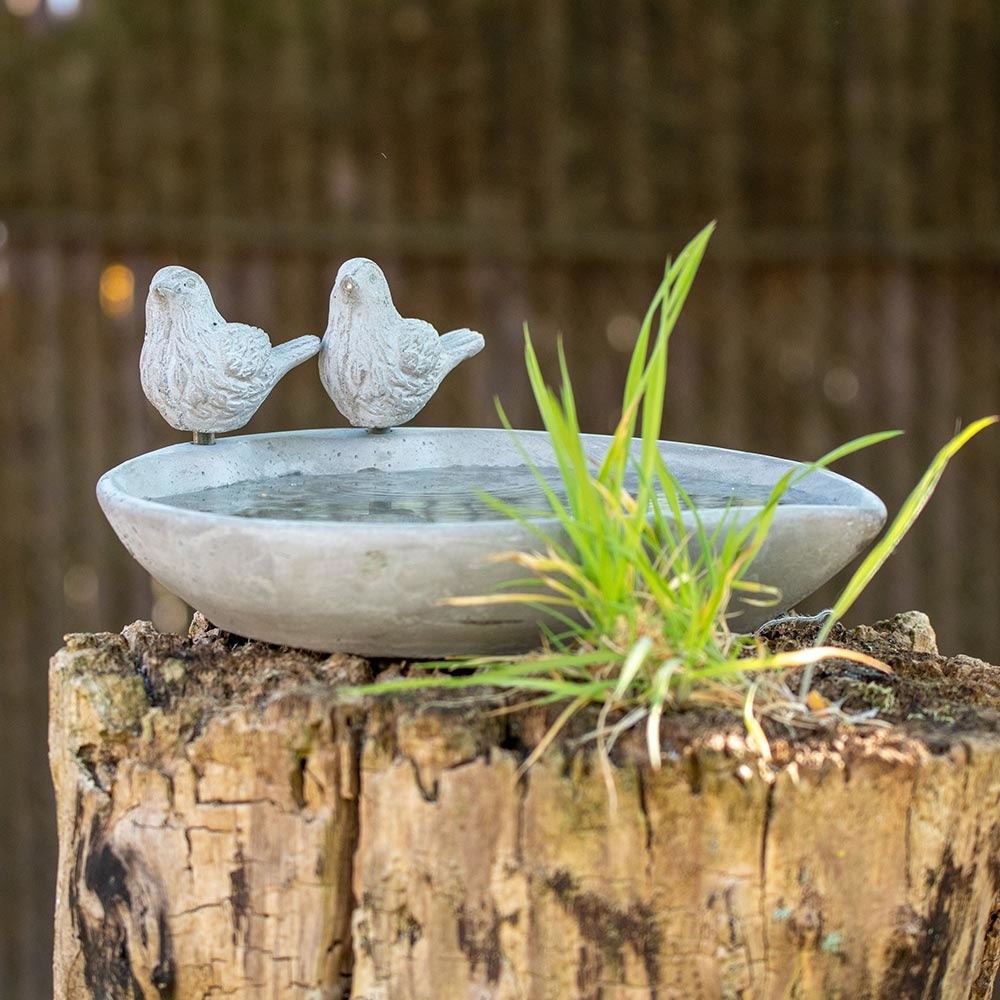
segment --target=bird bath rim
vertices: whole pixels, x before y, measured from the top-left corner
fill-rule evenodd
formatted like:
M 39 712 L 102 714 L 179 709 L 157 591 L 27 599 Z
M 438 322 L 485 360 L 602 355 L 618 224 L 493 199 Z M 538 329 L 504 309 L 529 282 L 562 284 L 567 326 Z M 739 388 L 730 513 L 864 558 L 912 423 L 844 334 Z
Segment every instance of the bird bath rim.
M 539 464 L 555 464 L 548 432 L 469 428 L 422 428 L 410 426 L 377 436 L 360 429 L 302 430 L 226 437 L 209 449 L 181 443 L 128 460 L 102 476 L 96 490 L 103 510 L 127 549 L 158 581 L 228 631 L 275 643 L 369 655 L 421 657 L 524 652 L 538 644 L 538 612 L 514 605 L 453 608 L 438 603 L 449 596 L 485 594 L 525 572 L 513 565 L 487 561 L 496 552 L 539 547 L 532 529 L 506 518 L 428 523 L 259 519 L 182 509 L 156 500 L 179 492 L 300 471 L 356 471 L 374 466 L 385 470 L 524 465 L 518 444 Z M 754 561 L 754 576 L 784 586 L 783 604 L 762 610 L 743 607 L 733 627 L 749 630 L 813 591 L 858 553 L 885 523 L 885 505 L 867 489 L 829 470 L 816 470 L 797 485 L 818 499 L 779 506 L 767 542 Z M 661 451 L 681 482 L 692 468 L 720 470 L 719 481 L 772 483 L 798 462 L 701 445 L 661 442 Z M 612 439 L 605 435 L 582 435 L 585 447 L 598 461 Z M 726 512 L 721 506 L 699 512 L 709 530 Z M 557 528 L 556 518 L 530 518 L 536 528 Z

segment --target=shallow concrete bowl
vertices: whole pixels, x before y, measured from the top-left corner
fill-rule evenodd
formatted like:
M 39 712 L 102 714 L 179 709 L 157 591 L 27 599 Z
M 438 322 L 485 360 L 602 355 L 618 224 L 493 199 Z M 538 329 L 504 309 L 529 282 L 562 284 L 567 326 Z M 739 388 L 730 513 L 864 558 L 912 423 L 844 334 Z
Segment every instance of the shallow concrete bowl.
M 379 435 L 353 429 L 314 430 L 228 437 L 209 447 L 183 443 L 134 458 L 109 471 L 98 481 L 97 496 L 106 517 L 132 556 L 161 583 L 225 630 L 260 640 L 321 651 L 346 651 L 368 656 L 424 658 L 466 654 L 519 653 L 537 647 L 540 631 L 539 614 L 518 604 L 451 607 L 440 603 L 447 597 L 488 594 L 525 572 L 507 562 L 489 561 L 496 552 L 538 549 L 537 537 L 520 524 L 503 519 L 458 523 L 320 522 L 254 519 L 188 510 L 158 502 L 158 497 L 246 480 L 291 474 L 349 473 L 374 467 L 384 471 L 472 466 L 507 467 L 523 464 L 517 443 L 541 466 L 555 463 L 546 433 L 519 430 L 516 443 L 504 429 L 407 428 Z M 860 552 L 885 523 L 885 507 L 874 494 L 844 477 L 817 470 L 796 485 L 796 501 L 778 507 L 769 536 L 752 564 L 750 577 L 780 589 L 781 603 L 763 610 L 733 602 L 732 628 L 747 631 L 810 594 Z M 698 445 L 663 442 L 660 449 L 674 475 L 683 483 L 709 481 L 726 493 L 749 487 L 771 487 L 794 463 L 776 458 Z M 599 461 L 611 441 L 607 436 L 587 435 L 584 447 Z M 710 508 L 701 514 L 709 531 L 725 512 Z M 753 510 L 744 508 L 729 517 L 749 517 Z

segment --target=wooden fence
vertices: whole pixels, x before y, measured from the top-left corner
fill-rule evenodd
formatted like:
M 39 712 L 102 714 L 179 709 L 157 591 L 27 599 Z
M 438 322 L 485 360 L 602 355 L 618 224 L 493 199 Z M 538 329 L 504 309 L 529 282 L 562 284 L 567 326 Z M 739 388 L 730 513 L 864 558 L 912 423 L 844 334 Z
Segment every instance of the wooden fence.
M 92 490 L 100 473 L 130 456 L 178 440 L 143 399 L 137 375 L 145 290 L 157 266 L 180 261 L 204 273 L 225 316 L 262 325 L 276 341 L 323 329 L 330 283 L 345 257 L 371 255 L 385 264 L 400 309 L 446 327 L 472 325 L 486 334 L 487 351 L 455 374 L 417 422 L 496 426 L 494 395 L 519 425 L 537 426 L 520 360 L 524 320 L 549 364 L 561 332 L 580 391 L 584 424 L 599 432 L 613 424 L 630 343 L 666 258 L 711 217 L 720 225 L 672 350 L 667 436 L 806 459 L 867 431 L 898 426 L 907 436 L 844 463 L 843 471 L 874 488 L 894 511 L 955 425 L 1000 409 L 1000 103 L 1000 8 L 990 0 L 677 2 L 580 0 L 286 0 L 282 3 L 88 0 L 77 19 L 58 21 L 41 5 L 27 18 L 0 9 L 0 432 L 4 448 L 0 628 L 6 655 L 0 682 L 0 817 L 0 998 L 47 996 L 54 838 L 45 759 L 45 662 L 67 630 L 115 630 L 138 616 L 171 623 L 180 610 L 130 560 L 100 516 Z M 915 606 L 931 613 L 944 649 L 1000 660 L 1000 439 L 980 438 L 955 463 L 919 524 L 854 615 L 873 619 Z M 341 424 L 309 364 L 288 375 L 246 431 Z

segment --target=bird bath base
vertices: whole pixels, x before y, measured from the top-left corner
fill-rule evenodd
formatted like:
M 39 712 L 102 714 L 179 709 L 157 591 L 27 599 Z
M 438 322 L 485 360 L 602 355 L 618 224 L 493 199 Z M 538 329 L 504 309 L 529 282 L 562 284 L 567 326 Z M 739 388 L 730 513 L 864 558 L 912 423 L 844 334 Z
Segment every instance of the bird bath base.
M 474 518 L 454 513 L 456 495 L 448 487 L 449 476 L 462 483 L 468 504 L 477 505 L 473 485 L 490 492 L 507 476 L 525 482 L 522 449 L 541 468 L 557 465 L 545 432 L 407 427 L 380 436 L 353 429 L 284 432 L 224 438 L 212 448 L 176 445 L 132 459 L 103 475 L 97 486 L 99 502 L 113 528 L 135 559 L 164 585 L 225 630 L 272 643 L 374 656 L 438 657 L 455 655 L 523 653 L 539 645 L 540 612 L 520 605 L 448 606 L 445 598 L 488 594 L 524 574 L 523 568 L 489 558 L 499 552 L 537 549 L 540 540 L 527 527 L 477 506 Z M 781 602 L 764 610 L 733 602 L 733 628 L 748 631 L 811 593 L 860 552 L 885 522 L 885 507 L 870 491 L 834 473 L 817 470 L 799 482 L 777 510 L 768 539 L 753 562 L 751 577 L 781 590 Z M 795 462 L 699 445 L 662 442 L 661 451 L 675 478 L 699 499 L 699 514 L 709 531 L 726 514 L 728 498 L 737 499 L 728 516 L 743 519 Z M 281 490 L 300 477 L 353 483 L 352 515 L 339 520 L 298 519 L 285 508 L 241 517 L 239 505 L 191 510 L 218 493 L 264 493 Z M 368 476 L 383 483 L 395 476 L 423 481 L 436 472 L 441 485 L 401 504 L 373 491 L 370 505 L 358 504 Z M 585 449 L 599 463 L 611 438 L 584 434 Z M 554 529 L 554 521 L 539 516 L 535 523 Z M 541 497 L 520 498 L 532 507 Z

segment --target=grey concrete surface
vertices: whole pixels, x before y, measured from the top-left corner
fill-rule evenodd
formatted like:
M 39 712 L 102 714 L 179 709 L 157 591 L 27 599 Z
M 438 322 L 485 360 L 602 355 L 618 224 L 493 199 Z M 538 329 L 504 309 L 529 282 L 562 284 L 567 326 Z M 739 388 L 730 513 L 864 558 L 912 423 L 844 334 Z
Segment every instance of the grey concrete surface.
M 525 527 L 509 520 L 419 524 L 317 522 L 251 519 L 185 510 L 158 502 L 157 497 L 264 476 L 377 469 L 417 469 L 469 465 L 504 467 L 522 463 L 518 448 L 508 431 L 489 429 L 402 428 L 378 436 L 359 429 L 312 430 L 229 437 L 210 449 L 184 443 L 134 458 L 103 475 L 96 492 L 108 520 L 133 557 L 164 585 L 224 629 L 261 640 L 323 651 L 345 651 L 370 656 L 430 657 L 525 652 L 538 644 L 539 618 L 533 610 L 517 605 L 445 606 L 442 598 L 488 594 L 525 571 L 508 563 L 489 560 L 497 552 L 538 548 L 537 538 Z M 764 609 L 733 603 L 733 629 L 748 631 L 811 593 L 860 552 L 884 524 L 885 507 L 873 493 L 835 473 L 818 470 L 796 485 L 795 501 L 778 507 L 770 534 L 751 567 L 751 577 L 781 589 L 782 602 Z M 715 483 L 723 490 L 770 486 L 794 464 L 781 459 L 696 445 L 664 442 L 660 450 L 681 483 Z M 554 464 L 546 433 L 517 431 L 517 443 L 540 465 Z M 599 460 L 610 438 L 588 434 L 584 447 Z M 709 509 L 701 515 L 709 531 L 725 512 Z M 731 513 L 736 519 L 751 516 L 747 508 Z

